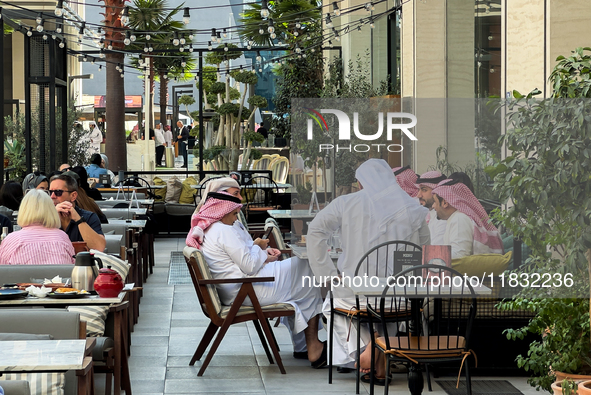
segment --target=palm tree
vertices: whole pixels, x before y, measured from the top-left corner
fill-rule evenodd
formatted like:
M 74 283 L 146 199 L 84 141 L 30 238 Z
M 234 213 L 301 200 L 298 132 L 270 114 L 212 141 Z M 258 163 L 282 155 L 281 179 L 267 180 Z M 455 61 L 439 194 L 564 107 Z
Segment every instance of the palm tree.
M 133 6 L 130 10 L 129 16 L 130 18 L 129 27 L 135 30 L 136 37 L 144 44 L 149 42 L 154 49 L 164 49 L 169 48 L 171 33 L 180 31 L 184 26 L 182 22 L 173 19 L 175 15 L 179 12 L 184 3 L 169 12 L 166 11 L 167 5 L 165 0 L 133 0 Z M 180 68 L 181 56 L 175 57 L 171 60 L 169 55 L 160 56 L 148 55 L 144 55 L 150 58 L 150 75 L 149 82 L 152 99 L 154 96 L 156 74 L 160 74 L 160 122 L 166 124 L 166 112 L 167 102 L 166 98 L 167 88 L 167 81 L 163 76 L 168 74 L 168 72 Z M 153 99 L 149 104 L 151 113 L 153 111 Z M 150 41 L 147 40 L 147 35 L 150 35 Z M 162 93 L 164 88 L 164 96 Z M 136 47 L 140 48 L 137 44 Z
M 106 55 L 106 117 L 109 131 L 105 149 L 107 155 L 110 159 L 110 168 L 115 172 L 120 170 L 127 171 L 127 166 L 125 123 L 125 92 L 120 73 L 116 70 L 117 64 L 123 64 L 125 56 L 123 52 L 124 46 L 123 42 L 124 38 L 123 31 L 124 27 L 121 21 L 121 14 L 126 0 L 102 0 L 105 4 L 104 20 L 105 32 L 105 43 L 110 44 L 115 52 L 108 51 Z

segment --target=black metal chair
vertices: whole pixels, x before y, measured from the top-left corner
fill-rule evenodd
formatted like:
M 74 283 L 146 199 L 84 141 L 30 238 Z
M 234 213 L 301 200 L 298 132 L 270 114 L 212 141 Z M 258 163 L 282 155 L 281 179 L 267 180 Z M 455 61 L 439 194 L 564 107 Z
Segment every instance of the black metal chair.
M 392 275 L 401 270 L 402 267 L 398 268 L 403 257 L 399 255 L 405 252 L 417 252 L 421 257 L 422 249 L 420 246 L 408 241 L 395 240 L 383 243 L 372 248 L 362 256 L 358 263 L 355 273 L 355 277 L 365 275 L 380 278 L 385 278 Z M 328 358 L 329 376 L 328 383 L 332 384 L 332 361 L 334 316 L 337 315 L 350 318 L 356 320 L 357 338 L 357 350 L 360 350 L 360 332 L 361 324 L 369 324 L 369 316 L 365 307 L 371 302 L 375 307 L 380 297 L 368 298 L 362 298 L 356 297 L 356 304 L 355 309 L 349 309 L 334 307 L 334 301 L 332 291 L 330 297 L 331 308 L 330 319 L 330 327 L 328 333 L 328 343 L 329 347 Z M 394 311 L 390 306 L 390 312 L 385 312 L 389 322 L 396 322 L 404 319 L 409 312 Z M 356 383 L 356 394 L 359 394 L 360 378 L 358 373 Z M 358 351 L 357 356 L 357 367 L 360 363 L 360 354 Z
M 476 294 L 469 281 L 458 272 L 448 267 L 435 265 L 423 265 L 402 270 L 396 277 L 401 278 L 406 277 L 406 281 L 390 286 L 392 283 L 385 286 L 379 301 L 379 310 L 368 303 L 367 310 L 369 314 L 370 324 L 380 323 L 384 331 L 384 335 L 376 338 L 372 330 L 372 372 L 374 371 L 376 351 L 383 353 L 386 359 L 386 374 L 384 394 L 388 394 L 389 368 L 392 363 L 401 362 L 410 364 L 409 377 L 409 387 L 412 393 L 421 393 L 423 386 L 421 365 L 426 366 L 429 392 L 432 390 L 428 366 L 434 364 L 447 364 L 457 361 L 460 365 L 460 376 L 462 367 L 465 367 L 467 395 L 471 395 L 471 384 L 468 357 L 474 353 L 469 349 L 471 329 L 476 313 L 477 305 Z M 392 311 L 407 312 L 410 303 L 411 315 L 405 314 L 396 334 L 389 334 L 387 325 L 389 310 L 387 303 L 391 304 Z M 439 280 L 444 286 L 434 287 L 432 283 L 428 284 L 424 275 L 425 269 L 447 280 Z M 422 290 L 413 285 L 413 281 L 420 280 L 425 286 Z M 374 377 L 372 373 L 370 381 L 370 394 L 373 394 Z
M 256 176 L 252 178 L 252 183 L 248 185 L 243 186 L 242 193 L 246 201 L 245 210 L 246 217 L 248 222 L 251 222 L 251 217 L 256 217 L 263 222 L 268 217 L 267 210 L 278 209 L 277 196 L 279 189 L 276 183 L 270 178 L 266 176 Z

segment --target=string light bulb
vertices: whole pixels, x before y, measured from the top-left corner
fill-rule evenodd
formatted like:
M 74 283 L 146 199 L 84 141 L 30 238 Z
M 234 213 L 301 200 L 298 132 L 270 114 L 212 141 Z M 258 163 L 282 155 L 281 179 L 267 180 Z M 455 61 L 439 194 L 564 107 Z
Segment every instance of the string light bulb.
M 297 43 L 296 42 L 295 51 L 298 55 L 299 54 L 301 53 L 301 49 Z
M 44 29 L 43 25 L 43 21 L 41 21 L 41 23 L 36 26 L 36 31 L 38 32 L 42 32 Z
M 183 45 L 187 42 L 186 41 L 183 34 L 181 34 L 180 39 L 180 44 Z
M 43 34 L 42 38 L 45 42 L 48 38 L 47 34 Z
M 102 71 L 102 65 L 99 65 L 98 71 L 100 71 L 98 72 Z
M 101 49 L 99 55 L 100 58 L 103 59 L 105 58 L 105 55 L 104 50 Z
M 128 30 L 125 34 L 124 43 L 126 45 L 130 45 L 131 43 L 130 37 L 130 33 Z
M 33 33 L 32 33 L 31 29 L 28 29 L 26 35 L 29 37 L 31 37 Z
M 178 37 L 178 33 L 175 32 L 173 38 L 172 42 L 174 46 L 178 46 L 180 43 L 180 41 Z
M 211 31 L 211 41 L 214 42 L 216 41 L 217 37 L 216 33 L 216 29 L 214 28 L 212 28 Z
M 112 50 L 113 49 L 112 42 L 109 42 L 107 49 L 110 50 Z
M 85 22 L 82 22 L 78 33 L 78 39 L 81 41 L 84 35 L 85 26 Z
M 267 0 L 262 0 L 261 8 L 260 12 L 261 18 L 266 19 L 269 15 L 268 3 Z
M 228 49 L 228 44 L 226 43 L 224 47 L 224 51 L 227 52 L 228 52 L 229 48 Z
M 227 38 L 227 32 L 225 27 L 223 30 L 222 36 L 223 35 L 224 38 Z
M 334 37 L 337 42 L 340 41 L 340 37 L 338 32 L 334 27 L 333 29 Z
M 62 32 L 62 24 L 60 23 L 58 23 L 56 27 L 56 32 L 57 34 L 61 34 Z
M 151 39 L 151 35 L 150 34 L 146 34 L 145 39 L 147 40 L 145 41 L 150 41 Z
M 190 23 L 190 9 L 189 7 L 185 7 L 184 10 L 183 18 L 183 22 L 186 26 L 187 25 Z
M 261 25 L 259 29 L 259 34 L 261 34 L 261 35 L 265 33 L 263 26 Z
M 301 28 L 301 24 L 298 19 L 295 26 L 297 28 L 295 29 L 299 29 Z
M 62 50 L 65 46 L 66 39 L 65 38 L 58 44 L 59 48 L 62 48 Z
M 194 50 L 193 45 L 192 43 L 189 47 L 188 51 L 189 49 L 189 53 L 190 51 L 192 53 Z
M 131 33 L 130 36 L 130 38 L 131 42 L 135 42 L 137 38 L 135 34 Z
M 372 29 L 376 28 L 375 27 L 374 19 L 372 17 L 370 20 L 370 28 Z
M 341 15 L 341 11 L 338 6 L 336 1 L 335 1 L 332 3 L 333 7 L 333 12 L 335 16 L 335 17 L 339 17 Z
M 129 21 L 129 6 L 125 6 L 121 18 L 121 23 L 126 26 Z
M 273 23 L 273 19 L 271 18 L 269 18 L 268 23 L 268 27 L 267 29 L 268 33 L 273 33 L 275 32 L 275 28 Z
M 64 9 L 63 8 L 63 0 L 58 0 L 57 3 L 56 8 L 54 11 L 55 15 L 59 17 L 61 17 L 63 14 Z
M 333 26 L 331 18 L 329 13 L 327 13 L 326 16 L 326 22 L 325 24 L 327 28 L 332 28 Z
M 36 19 L 36 22 L 38 25 L 43 23 L 43 17 L 42 13 L 39 13 Z
M 213 49 L 212 42 L 210 41 L 208 41 L 208 50 L 212 51 L 211 50 Z
M 275 39 L 277 37 L 275 33 L 271 33 L 270 36 L 271 39 Z
M 180 63 L 182 68 L 184 68 L 188 65 L 187 64 L 184 57 L 182 58 L 181 59 L 181 63 Z
M 188 39 L 191 40 L 193 40 L 194 36 L 192 33 L 188 35 Z
M 256 58 L 257 62 L 261 62 L 262 58 L 261 53 L 260 55 L 260 51 L 257 51 L 257 53 Z

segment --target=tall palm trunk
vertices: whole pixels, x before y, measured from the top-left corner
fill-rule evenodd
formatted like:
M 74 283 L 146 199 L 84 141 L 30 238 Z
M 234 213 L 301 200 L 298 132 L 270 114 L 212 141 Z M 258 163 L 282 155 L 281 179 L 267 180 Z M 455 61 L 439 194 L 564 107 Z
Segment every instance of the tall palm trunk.
M 106 153 L 110 160 L 110 166 L 112 171 L 116 172 L 121 170 L 126 171 L 127 167 L 126 142 L 125 129 L 125 98 L 124 83 L 119 73 L 116 69 L 117 64 L 124 64 L 124 53 L 109 52 L 106 56 L 106 109 L 107 135 L 105 149 Z M 103 0 L 105 5 L 104 21 L 105 27 L 105 42 L 112 43 L 114 50 L 121 50 L 124 46 L 122 42 L 124 37 L 120 16 L 124 5 L 124 0 Z
M 127 165 L 125 123 L 125 97 L 124 84 L 120 75 L 116 68 L 117 63 L 124 63 L 124 54 L 113 53 L 106 56 L 107 61 L 106 70 L 106 105 L 107 135 L 105 148 L 106 154 L 109 159 L 110 169 L 115 173 L 120 170 L 127 171 Z

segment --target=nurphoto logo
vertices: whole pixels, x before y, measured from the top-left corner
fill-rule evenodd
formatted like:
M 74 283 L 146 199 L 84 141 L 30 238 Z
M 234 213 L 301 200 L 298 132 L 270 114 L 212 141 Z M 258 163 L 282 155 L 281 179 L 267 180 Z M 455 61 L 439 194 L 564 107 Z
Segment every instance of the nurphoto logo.
M 360 131 L 359 124 L 359 112 L 353 112 L 353 128 L 351 128 L 351 120 L 347 114 L 343 111 L 335 109 L 322 109 L 319 111 L 307 107 L 303 107 L 311 118 L 307 119 L 307 139 L 312 141 L 314 134 L 314 124 L 318 125 L 322 133 L 330 134 L 328 124 L 322 114 L 331 114 L 335 116 L 338 121 L 338 142 L 352 141 L 351 129 L 356 139 L 364 141 L 375 141 L 382 138 L 384 130 L 384 112 L 378 112 L 378 131 L 372 134 L 365 134 Z M 386 140 L 390 143 L 393 139 L 394 131 L 399 130 L 411 140 L 416 141 L 417 139 L 410 130 L 417 125 L 417 119 L 415 115 L 409 113 L 397 112 L 387 112 L 385 116 L 386 120 Z M 403 146 L 397 143 L 387 144 L 382 143 L 378 144 L 372 144 L 332 144 L 319 144 L 319 153 L 323 150 L 349 151 L 362 152 L 367 152 L 374 146 L 379 153 L 380 148 L 384 148 L 389 152 L 402 152 Z M 410 120 L 410 122 L 405 122 L 405 120 Z

